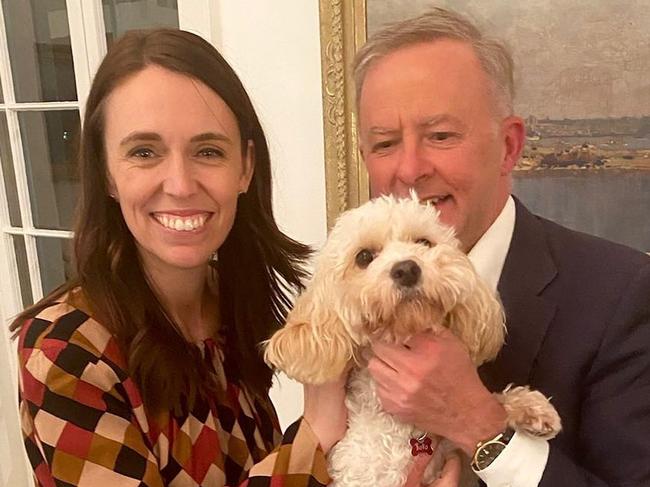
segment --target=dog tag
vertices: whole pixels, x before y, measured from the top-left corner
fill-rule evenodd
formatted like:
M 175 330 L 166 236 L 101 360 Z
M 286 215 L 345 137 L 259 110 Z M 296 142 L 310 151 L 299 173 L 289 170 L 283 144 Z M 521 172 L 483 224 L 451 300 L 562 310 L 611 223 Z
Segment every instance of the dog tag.
M 424 454 L 433 455 L 432 443 L 432 439 L 427 436 L 420 438 L 411 438 L 410 440 L 411 452 L 412 456 L 417 456 L 420 454 Z

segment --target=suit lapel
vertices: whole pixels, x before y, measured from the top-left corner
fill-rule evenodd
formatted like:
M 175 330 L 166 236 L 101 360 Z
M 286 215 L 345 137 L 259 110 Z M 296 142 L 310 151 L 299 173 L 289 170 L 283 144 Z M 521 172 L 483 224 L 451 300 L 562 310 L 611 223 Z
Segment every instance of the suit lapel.
M 533 365 L 550 322 L 556 312 L 556 304 L 543 296 L 544 290 L 557 274 L 557 269 L 547 243 L 545 229 L 539 220 L 533 215 L 515 198 L 516 208 L 516 217 L 514 233 L 499 282 L 498 290 L 506 312 L 507 334 L 505 344 L 496 360 L 481 367 L 480 375 L 489 390 L 501 390 L 510 383 L 520 385 L 529 384 Z

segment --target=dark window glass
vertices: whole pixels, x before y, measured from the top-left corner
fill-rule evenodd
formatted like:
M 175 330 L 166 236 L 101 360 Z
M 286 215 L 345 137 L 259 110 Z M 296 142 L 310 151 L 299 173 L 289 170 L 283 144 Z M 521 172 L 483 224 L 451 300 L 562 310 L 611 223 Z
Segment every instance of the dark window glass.
M 102 0 L 107 45 L 111 45 L 115 39 L 130 30 L 136 30 L 160 27 L 179 28 L 177 0 Z
M 80 123 L 78 111 L 71 110 L 67 111 L 27 112 L 19 113 L 19 117 L 33 219 L 36 228 L 71 230 L 75 205 L 79 188 L 79 181 L 75 159 L 79 135 Z
M 77 101 L 77 95 L 67 12 L 65 0 L 2 0 L 7 34 L 7 40 L 14 85 L 16 102 Z
M 24 238 L 22 235 L 12 235 L 14 249 L 16 257 L 16 261 L 19 279 L 22 303 L 25 308 L 29 306 L 34 302 L 29 274 L 29 269 Z
M 10 220 L 10 224 L 15 227 L 21 227 L 21 219 L 13 161 L 9 137 L 6 117 L 6 113 L 0 110 L 0 158 L 2 166 L 2 171 L 7 198 Z
M 43 294 L 46 295 L 69 279 L 72 275 L 73 271 L 71 247 L 71 241 L 67 239 L 57 238 L 36 237 L 36 243 L 40 270 Z

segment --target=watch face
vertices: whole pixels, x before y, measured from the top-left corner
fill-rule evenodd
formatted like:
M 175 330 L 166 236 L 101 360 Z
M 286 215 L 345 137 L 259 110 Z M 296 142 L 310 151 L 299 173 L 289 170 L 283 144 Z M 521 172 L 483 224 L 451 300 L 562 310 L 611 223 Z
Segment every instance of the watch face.
M 479 451 L 476 457 L 476 462 L 478 469 L 483 469 L 490 465 L 495 458 L 505 449 L 505 445 L 501 443 L 494 442 L 492 443 L 488 443 L 482 446 Z

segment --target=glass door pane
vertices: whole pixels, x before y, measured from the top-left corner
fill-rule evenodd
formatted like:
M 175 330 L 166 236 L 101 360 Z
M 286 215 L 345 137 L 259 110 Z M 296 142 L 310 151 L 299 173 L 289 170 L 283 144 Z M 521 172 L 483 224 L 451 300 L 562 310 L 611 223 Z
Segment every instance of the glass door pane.
M 24 238 L 22 235 L 13 235 L 12 237 L 16 260 L 23 307 L 29 307 L 34 301 L 31 286 L 26 248 Z
M 179 28 L 177 0 L 102 0 L 104 21 L 106 29 L 106 37 L 107 45 L 110 46 L 115 39 L 130 30 L 164 27 Z
M 13 77 L 16 102 L 71 101 L 77 100 L 77 96 L 68 20 L 65 0 L 2 0 L 6 26 L 8 47 Z
M 26 112 L 19 113 L 19 121 L 21 129 L 34 226 L 38 228 L 68 230 L 72 229 L 74 210 L 79 188 L 79 181 L 75 159 L 80 127 L 79 113 L 75 109 L 66 111 Z
M 58 238 L 37 237 L 36 242 L 41 278 L 43 294 L 45 296 L 53 290 L 68 280 L 73 274 L 73 266 L 71 248 L 71 240 Z
M 0 110 L 0 157 L 2 165 L 2 170 L 5 188 L 8 201 L 10 222 L 11 226 L 18 227 L 22 224 L 21 219 L 17 189 L 13 162 L 8 131 L 6 115 L 4 111 Z

